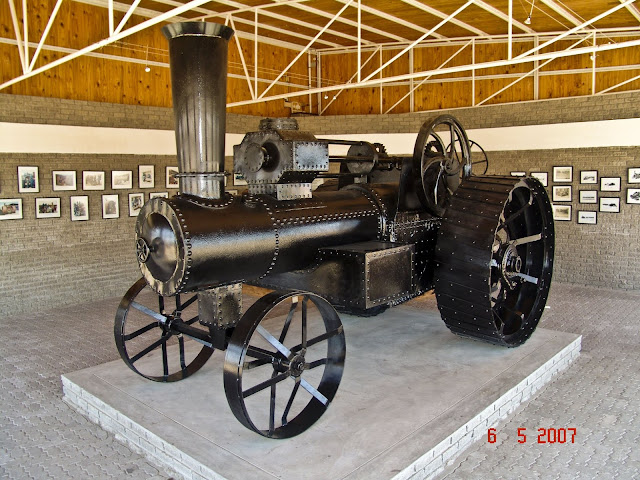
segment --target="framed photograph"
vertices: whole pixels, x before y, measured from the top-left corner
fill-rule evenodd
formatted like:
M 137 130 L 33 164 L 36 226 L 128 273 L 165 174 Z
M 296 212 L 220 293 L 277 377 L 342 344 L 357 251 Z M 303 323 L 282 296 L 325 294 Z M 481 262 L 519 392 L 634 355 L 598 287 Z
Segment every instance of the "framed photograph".
M 559 221 L 571 221 L 571 205 L 556 205 L 552 204 L 553 216 L 554 220 Z
M 598 178 L 598 171 L 596 170 L 589 170 L 587 171 L 581 171 L 580 174 L 580 183 L 583 184 L 597 184 Z
M 53 183 L 53 191 L 76 191 L 76 171 L 52 171 Z
M 598 195 L 597 191 L 593 190 L 589 191 L 585 190 L 581 190 L 579 193 L 579 203 L 586 204 L 597 204 Z
M 110 194 L 108 195 L 102 195 L 102 215 L 103 219 L 119 218 L 119 196 L 116 194 Z
M 74 221 L 84 221 L 89 220 L 89 196 L 70 196 L 71 220 Z
M 569 166 L 553 166 L 553 182 L 572 182 L 572 173 L 573 167 Z
M 621 177 L 602 177 L 600 180 L 600 190 L 608 192 L 617 192 L 621 191 Z
M 546 172 L 531 172 L 530 175 L 540 181 L 544 187 L 548 187 L 548 173 Z
M 39 193 L 38 167 L 33 166 L 18 166 L 18 189 L 19 193 Z
M 597 212 L 593 211 L 578 211 L 577 218 L 577 222 L 580 224 L 593 224 L 593 225 L 597 224 Z
M 22 199 L 18 198 L 14 198 L 12 199 L 0 199 L 0 220 L 19 219 L 23 219 Z
M 83 171 L 83 190 L 105 190 L 105 171 Z
M 632 184 L 639 183 L 640 183 L 640 168 L 628 168 L 628 183 Z
M 601 197 L 599 202 L 599 208 L 600 212 L 604 212 L 619 213 L 620 211 L 620 198 L 616 197 Z
M 526 172 L 518 171 L 514 171 L 510 172 L 510 175 L 514 177 L 524 177 L 526 176 Z
M 130 189 L 133 187 L 132 180 L 132 171 L 112 171 L 112 189 Z
M 60 198 L 53 198 L 36 198 L 35 202 L 36 212 L 36 218 L 60 218 Z
M 150 199 L 155 198 L 168 198 L 168 193 L 166 192 L 153 192 L 149 194 L 149 197 Z
M 245 186 L 248 184 L 247 183 L 242 174 L 234 173 L 234 186 Z
M 129 216 L 137 216 L 144 204 L 144 193 L 133 193 L 128 195 L 129 201 Z
M 179 182 L 176 176 L 179 172 L 178 167 L 170 166 L 166 166 L 166 188 L 175 188 L 175 189 L 179 188 Z
M 628 204 L 640 204 L 640 188 L 628 188 L 627 191 L 627 200 L 626 200 Z
M 154 188 L 155 184 L 154 165 L 139 165 L 139 188 Z
M 552 194 L 553 198 L 552 202 L 571 202 L 572 198 L 572 188 L 569 184 L 565 186 L 553 186 L 553 190 Z

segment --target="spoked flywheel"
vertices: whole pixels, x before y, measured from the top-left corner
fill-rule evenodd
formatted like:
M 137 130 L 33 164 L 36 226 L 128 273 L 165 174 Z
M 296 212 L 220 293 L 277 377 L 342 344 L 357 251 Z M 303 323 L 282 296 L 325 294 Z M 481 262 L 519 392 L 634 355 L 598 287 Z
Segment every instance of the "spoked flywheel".
M 213 349 L 207 339 L 209 332 L 191 326 L 198 321 L 197 294 L 182 303 L 180 294 L 172 298 L 160 296 L 150 290 L 145 279 L 141 278 L 129 290 L 123 298 L 117 310 L 114 327 L 115 342 L 121 357 L 130 369 L 148 379 L 161 382 L 171 382 L 183 379 L 199 370 L 212 355 Z M 189 336 L 180 332 L 181 328 L 190 330 Z
M 454 333 L 508 346 L 518 346 L 528 339 L 536 327 L 543 312 L 550 288 L 554 250 L 554 228 L 551 207 L 546 191 L 540 182 L 532 178 L 494 177 L 471 177 L 455 192 L 442 222 L 436 249 L 435 293 L 442 318 Z
M 224 386 L 228 402 L 236 418 L 246 427 L 264 436 L 274 438 L 288 438 L 302 433 L 320 418 L 327 409 L 337 390 L 343 373 L 345 354 L 345 341 L 342 324 L 334 308 L 323 298 L 307 292 L 280 292 L 276 291 L 262 297 L 246 311 L 232 334 L 226 354 L 224 368 Z
M 418 189 L 423 205 L 436 215 L 442 216 L 447 208 L 451 195 L 456 191 L 462 180 L 471 176 L 471 155 L 470 144 L 464 129 L 458 121 L 451 115 L 442 115 L 424 123 L 419 131 L 414 148 L 413 159 L 415 167 L 419 169 L 422 188 Z

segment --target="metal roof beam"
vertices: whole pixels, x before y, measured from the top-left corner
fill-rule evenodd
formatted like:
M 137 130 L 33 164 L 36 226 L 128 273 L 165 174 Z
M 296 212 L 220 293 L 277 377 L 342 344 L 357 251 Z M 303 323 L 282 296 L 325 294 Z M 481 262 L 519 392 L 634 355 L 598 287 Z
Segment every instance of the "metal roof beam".
M 492 14 L 500 18 L 506 22 L 509 22 L 509 16 L 500 10 L 488 4 L 482 0 L 475 0 L 475 4 L 479 7 Z M 531 34 L 535 34 L 536 32 L 527 26 L 520 22 L 513 19 L 512 20 L 513 25 L 525 32 Z
M 570 22 L 575 26 L 579 25 L 583 22 L 577 18 L 573 15 L 567 10 L 563 7 L 559 5 L 553 0 L 539 0 L 544 4 Z
M 640 23 L 640 11 L 637 7 L 632 4 L 626 6 L 626 8 Z M 624 0 L 619 0 L 621 4 L 622 2 L 623 4 Z
M 439 18 L 444 19 L 448 15 L 434 8 L 424 4 L 416 0 L 401 0 L 405 3 Z M 489 34 L 460 20 L 454 18 L 450 20 L 450 24 L 451 23 L 478 35 L 481 36 L 489 36 Z

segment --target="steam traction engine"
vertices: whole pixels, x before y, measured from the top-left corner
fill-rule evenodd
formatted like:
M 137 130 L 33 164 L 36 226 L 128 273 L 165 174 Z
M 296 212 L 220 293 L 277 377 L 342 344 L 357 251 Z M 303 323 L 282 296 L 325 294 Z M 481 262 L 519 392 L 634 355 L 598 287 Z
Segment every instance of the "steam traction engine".
M 143 277 L 128 290 L 117 311 L 114 334 L 120 355 L 131 369 L 151 380 L 169 382 L 183 379 L 200 369 L 216 349 L 225 350 L 224 387 L 231 410 L 244 426 L 266 437 L 281 438 L 297 435 L 312 425 L 325 411 L 339 387 L 345 360 L 345 336 L 337 311 L 368 316 L 434 289 L 443 321 L 455 333 L 501 345 L 517 346 L 531 336 L 543 311 L 551 282 L 554 230 L 549 200 L 543 186 L 533 178 L 491 177 L 474 175 L 469 142 L 462 126 L 452 116 L 443 115 L 422 125 L 411 156 L 389 156 L 382 145 L 358 141 L 325 140 L 299 130 L 295 119 L 265 119 L 234 148 L 234 169 L 246 179 L 248 192 L 238 197 L 224 191 L 224 156 L 227 44 L 234 31 L 222 25 L 197 22 L 168 25 L 163 31 L 169 40 L 179 168 L 180 194 L 168 199 L 154 198 L 143 207 L 136 222 L 137 254 Z M 242 312 L 242 284 L 251 284 L 274 289 Z M 335 188 L 321 187 L 312 192 L 312 181 L 322 177 L 338 179 Z M 347 154 L 330 156 L 329 146 L 338 144 Z M 340 164 L 339 173 L 328 173 L 333 162 Z

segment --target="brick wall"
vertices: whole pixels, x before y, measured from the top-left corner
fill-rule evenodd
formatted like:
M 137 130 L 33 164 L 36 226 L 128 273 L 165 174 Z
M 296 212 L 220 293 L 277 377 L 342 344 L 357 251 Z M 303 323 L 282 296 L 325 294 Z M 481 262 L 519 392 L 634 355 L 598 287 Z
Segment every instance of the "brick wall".
M 0 163 L 0 198 L 23 198 L 24 219 L 0 221 L 0 266 L 4 274 L 0 278 L 0 314 L 47 309 L 58 305 L 73 304 L 123 294 L 138 276 L 133 244 L 134 217 L 128 217 L 128 193 L 144 192 L 146 201 L 150 191 L 166 191 L 164 174 L 166 165 L 177 164 L 174 156 L 153 156 L 29 154 L 3 154 Z M 573 218 L 571 222 L 557 223 L 558 243 L 555 278 L 562 281 L 634 289 L 640 288 L 639 228 L 636 220 L 640 206 L 625 204 L 626 170 L 630 166 L 640 167 L 640 152 L 638 148 L 611 148 L 607 149 L 576 149 L 555 151 L 491 152 L 491 173 L 507 174 L 511 171 L 548 171 L 550 179 L 553 165 L 574 165 L 573 202 Z M 37 123 L 90 126 L 165 129 L 173 129 L 173 113 L 168 109 L 0 94 L 0 122 Z M 640 117 L 640 92 L 611 95 L 451 110 L 467 129 L 477 128 Z M 396 115 L 327 117 L 300 117 L 301 128 L 320 135 L 380 132 L 417 132 L 422 122 L 437 112 Z M 577 205 L 579 169 L 597 169 L 601 175 L 623 177 L 623 192 L 612 195 L 621 197 L 621 214 L 599 213 L 597 226 L 576 225 L 577 209 L 594 210 L 596 206 Z M 103 170 L 108 174 L 106 191 L 82 191 L 81 185 L 76 192 L 52 192 L 51 170 L 76 170 L 80 186 L 82 170 Z M 39 166 L 40 193 L 19 194 L 17 190 L 17 169 L 18 165 Z M 35 220 L 35 197 L 61 197 L 61 218 Z M 70 222 L 70 195 L 89 195 L 90 221 Z M 240 133 L 257 129 L 258 117 L 228 114 L 227 132 Z M 110 190 L 110 170 L 133 170 L 135 187 L 130 190 Z M 119 193 L 120 199 L 120 219 L 102 219 L 101 194 Z M 138 189 L 137 174 L 139 164 L 155 164 L 156 189 Z

